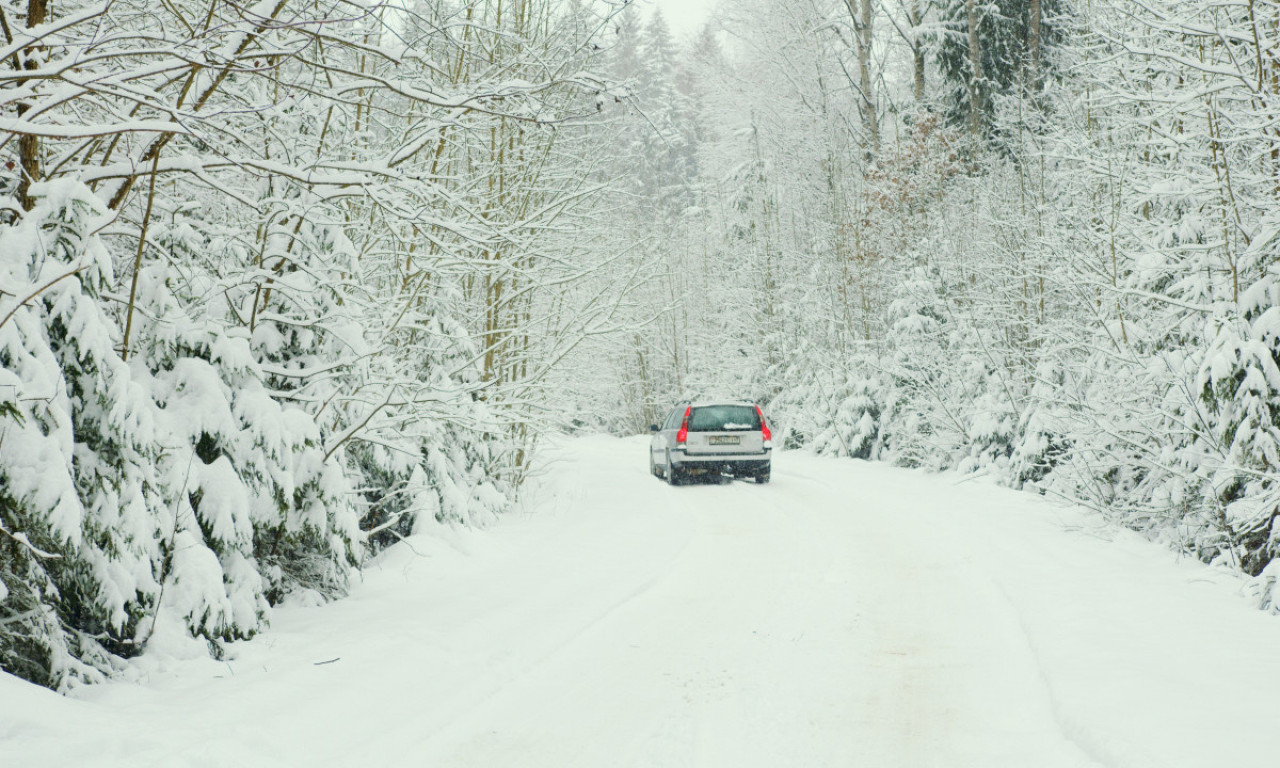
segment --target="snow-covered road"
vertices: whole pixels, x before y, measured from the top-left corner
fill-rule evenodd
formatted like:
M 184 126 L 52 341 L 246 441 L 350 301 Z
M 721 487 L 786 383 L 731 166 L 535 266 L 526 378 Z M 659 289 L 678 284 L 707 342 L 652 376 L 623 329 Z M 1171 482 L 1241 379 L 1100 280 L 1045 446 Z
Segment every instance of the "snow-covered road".
M 225 663 L 163 656 L 137 664 L 143 682 L 98 686 L 68 700 L 0 675 L 0 765 L 9 766 L 308 766 L 535 767 L 816 766 L 1038 768 L 1077 766 L 1200 768 L 1223 762 L 1274 765 L 1272 692 L 1280 689 L 1280 620 L 1250 609 L 1228 580 L 1128 535 L 1105 531 L 1074 510 L 975 481 L 790 453 L 776 457 L 773 483 L 670 488 L 646 474 L 643 439 L 586 438 L 560 443 L 535 483 L 530 514 L 513 515 L 487 531 L 432 530 L 382 555 L 349 599 L 320 608 L 283 608 L 268 634 L 236 647 Z

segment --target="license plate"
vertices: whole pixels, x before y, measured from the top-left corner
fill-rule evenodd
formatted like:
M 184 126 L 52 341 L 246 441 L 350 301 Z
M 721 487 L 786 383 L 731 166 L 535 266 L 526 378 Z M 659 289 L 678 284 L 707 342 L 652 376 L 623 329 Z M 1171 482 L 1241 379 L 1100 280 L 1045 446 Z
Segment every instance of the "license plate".
M 740 445 L 740 437 L 736 435 L 710 435 L 708 441 L 710 445 Z

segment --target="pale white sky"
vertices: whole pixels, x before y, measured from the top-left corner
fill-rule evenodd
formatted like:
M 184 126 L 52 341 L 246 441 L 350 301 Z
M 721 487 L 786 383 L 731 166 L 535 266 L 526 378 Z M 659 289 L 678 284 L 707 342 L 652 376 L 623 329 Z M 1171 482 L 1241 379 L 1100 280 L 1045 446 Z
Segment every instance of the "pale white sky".
M 661 8 L 663 14 L 674 35 L 680 40 L 696 33 L 708 17 L 711 9 L 717 0 L 642 0 L 644 6 L 648 6 L 647 12 L 652 13 L 652 8 Z

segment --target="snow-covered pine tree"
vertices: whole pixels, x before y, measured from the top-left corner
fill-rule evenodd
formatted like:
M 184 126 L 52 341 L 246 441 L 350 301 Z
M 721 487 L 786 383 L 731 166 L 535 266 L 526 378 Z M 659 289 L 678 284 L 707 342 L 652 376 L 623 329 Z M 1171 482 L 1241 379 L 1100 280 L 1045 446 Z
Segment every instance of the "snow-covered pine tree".
M 990 142 L 1007 152 L 1016 147 L 1016 134 L 1009 131 L 1009 122 L 995 118 L 1000 102 L 1010 96 L 1016 99 L 1030 97 L 1028 104 L 1038 103 L 1042 88 L 1057 75 L 1056 48 L 1064 43 L 1072 8 L 1061 0 L 1037 0 L 1027 3 L 1010 0 L 982 3 L 971 0 L 948 0 L 940 4 L 941 28 L 935 31 L 936 61 L 941 79 L 947 117 L 952 125 L 966 127 L 975 141 Z
M 34 209 L 0 231 L 0 275 L 6 288 L 0 299 L 0 574 L 7 597 L 0 601 L 0 665 L 29 679 L 59 689 L 100 678 L 114 668 L 116 658 L 135 655 L 140 622 L 154 610 L 165 549 L 162 482 L 154 469 L 163 455 L 154 403 L 116 351 L 116 328 L 99 303 L 112 278 L 111 261 L 96 233 L 110 217 L 99 199 L 86 186 L 69 180 L 32 185 L 28 191 Z

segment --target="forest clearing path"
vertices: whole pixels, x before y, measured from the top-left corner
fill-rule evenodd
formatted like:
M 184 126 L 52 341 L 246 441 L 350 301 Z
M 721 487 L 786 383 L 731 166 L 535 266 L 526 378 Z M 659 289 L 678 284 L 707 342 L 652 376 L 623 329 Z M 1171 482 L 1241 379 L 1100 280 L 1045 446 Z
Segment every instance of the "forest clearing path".
M 141 682 L 100 685 L 67 700 L 0 676 L 0 763 L 6 766 L 279 766 L 698 767 L 1041 768 L 1076 766 L 1208 766 L 1227 751 L 1247 764 L 1268 764 L 1269 694 L 1280 686 L 1280 623 L 1232 595 L 1233 581 L 1126 534 L 1098 527 L 1078 510 L 976 481 L 793 453 L 776 456 L 773 483 L 669 487 L 646 474 L 643 439 L 582 438 L 556 443 L 529 491 L 529 514 L 514 514 L 485 532 L 444 528 L 423 534 L 379 556 L 349 598 L 322 608 L 282 608 L 270 633 L 234 647 L 229 661 L 159 659 L 137 663 Z

